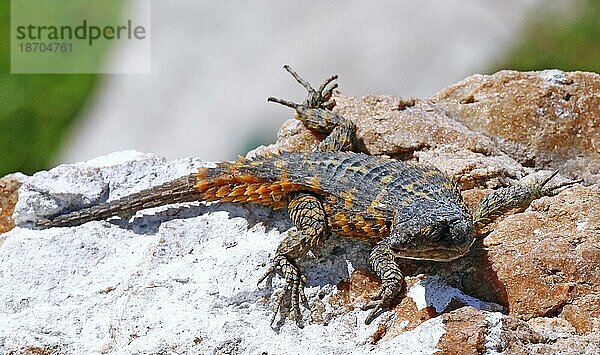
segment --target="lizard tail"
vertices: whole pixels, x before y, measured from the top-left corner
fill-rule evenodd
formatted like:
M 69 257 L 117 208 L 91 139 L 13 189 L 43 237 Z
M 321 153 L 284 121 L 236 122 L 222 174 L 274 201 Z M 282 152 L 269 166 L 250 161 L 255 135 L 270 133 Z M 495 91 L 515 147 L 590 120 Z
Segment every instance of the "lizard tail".
M 250 161 L 245 158 L 241 158 L 234 162 L 223 162 L 217 163 L 216 167 L 201 167 L 197 173 L 181 177 L 158 186 L 135 193 L 113 201 L 103 203 L 49 219 L 39 219 L 37 226 L 41 228 L 72 226 L 80 225 L 89 221 L 100 220 L 115 216 L 123 216 L 130 215 L 140 210 L 176 203 L 198 201 L 234 202 L 239 203 L 248 202 L 268 206 L 274 209 L 285 207 L 287 203 L 287 195 L 296 191 L 307 190 L 306 186 L 290 181 L 278 171 L 276 167 L 278 160 L 270 159 L 260 159 L 256 161 Z
M 90 221 L 100 220 L 119 215 L 129 215 L 143 209 L 161 206 L 175 203 L 188 202 L 202 200 L 202 194 L 193 187 L 197 181 L 194 173 L 176 179 L 155 187 L 150 188 L 124 197 L 120 199 L 103 203 L 49 219 L 39 220 L 37 226 L 41 228 L 74 226 L 83 224 Z

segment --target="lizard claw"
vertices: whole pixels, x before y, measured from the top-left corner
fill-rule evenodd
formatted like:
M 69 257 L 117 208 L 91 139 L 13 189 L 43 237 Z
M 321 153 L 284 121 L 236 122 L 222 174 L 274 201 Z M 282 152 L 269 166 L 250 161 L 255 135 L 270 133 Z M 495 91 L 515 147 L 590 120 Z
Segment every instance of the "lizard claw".
M 368 325 L 384 311 L 385 311 L 386 307 L 383 305 L 381 300 L 373 300 L 375 301 L 371 301 L 365 305 L 361 308 L 364 311 L 371 309 L 373 310 L 370 312 L 365 320 L 365 324 Z
M 384 283 L 381 288 L 378 294 L 369 302 L 361 307 L 363 311 L 367 310 L 372 309 L 365 320 L 365 324 L 368 325 L 383 312 L 389 309 L 395 299 L 401 288 L 403 284 L 393 283 Z
M 551 180 L 560 172 L 556 170 L 551 174 L 543 181 L 539 184 L 533 187 L 535 192 L 539 197 L 544 196 L 553 196 L 557 195 L 560 190 L 564 187 L 570 186 L 584 181 L 582 179 L 572 180 L 567 180 L 555 185 L 549 186 L 548 183 Z
M 330 86 L 329 85 L 339 77 L 337 75 L 333 75 L 325 80 L 323 84 L 316 90 L 307 82 L 303 79 L 288 65 L 284 65 L 284 69 L 293 76 L 295 80 L 303 86 L 308 91 L 308 95 L 303 105 L 309 108 L 332 110 L 335 105 L 335 101 L 331 99 L 334 90 L 338 87 L 337 82 Z
M 304 288 L 306 284 L 306 278 L 301 272 L 296 263 L 285 255 L 280 255 L 276 256 L 267 272 L 259 279 L 258 284 L 262 283 L 267 277 L 277 272 L 283 276 L 286 281 L 286 285 L 279 293 L 276 299 L 274 312 L 270 324 L 273 324 L 278 313 L 281 314 L 282 321 L 286 318 L 288 310 L 291 310 L 299 328 L 303 328 L 300 306 L 300 302 L 304 307 L 309 308 L 307 297 L 304 292 Z

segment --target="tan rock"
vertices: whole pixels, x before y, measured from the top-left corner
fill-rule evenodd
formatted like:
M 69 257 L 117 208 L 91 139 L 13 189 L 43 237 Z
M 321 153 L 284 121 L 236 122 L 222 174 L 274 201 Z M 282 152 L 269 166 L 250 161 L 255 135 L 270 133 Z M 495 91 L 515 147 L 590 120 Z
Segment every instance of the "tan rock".
M 568 322 L 559 318 L 550 319 L 546 318 L 538 318 L 527 323 L 514 317 L 477 310 L 471 307 L 465 307 L 446 313 L 441 316 L 447 332 L 440 340 L 437 347 L 440 354 L 479 354 L 492 352 L 496 353 L 517 354 L 595 354 L 600 350 L 600 338 L 597 334 L 577 335 Z
M 572 177 L 582 177 L 589 181 L 598 182 L 598 176 L 592 176 L 600 173 L 600 75 L 594 73 L 578 72 L 563 72 L 556 69 L 537 72 L 501 71 L 491 76 L 474 75 L 439 92 L 432 100 L 450 116 L 475 131 L 481 132 L 495 140 L 499 148 L 526 166 L 531 166 L 560 169 L 563 174 Z
M 441 316 L 446 327 L 446 333 L 437 345 L 442 354 L 479 354 L 491 351 L 511 353 L 527 353 L 528 345 L 544 342 L 544 338 L 536 332 L 526 323 L 509 316 L 504 316 L 485 312 L 469 307 L 464 307 Z
M 535 331 L 544 338 L 544 343 L 533 344 L 528 347 L 528 353 L 533 354 L 593 354 L 600 353 L 600 336 L 597 332 L 584 335 L 578 335 L 576 331 L 569 322 L 561 318 L 545 318 L 541 317 L 532 319 L 527 322 L 531 327 Z
M 18 198 L 18 194 L 17 191 L 21 184 L 21 183 L 13 174 L 0 178 L 0 233 L 6 232 L 12 229 L 15 225 L 12 216 L 13 211 Z
M 555 197 L 547 197 L 534 201 L 528 211 L 507 218 L 494 229 L 482 244 L 488 248 L 487 256 L 498 279 L 498 286 L 506 292 L 506 303 L 509 313 L 522 319 L 559 316 L 568 320 L 579 333 L 591 332 L 594 319 L 600 317 L 600 215 L 600 192 L 596 185 L 589 187 L 575 187 L 567 190 Z
M 463 190 L 472 189 L 476 187 L 481 187 L 492 188 L 509 185 L 509 178 L 521 178 L 524 174 L 524 169 L 518 162 L 506 155 L 489 156 L 468 150 L 457 150 L 450 146 L 443 146 L 438 148 L 415 152 L 414 155 L 420 161 L 440 168 L 458 182 Z

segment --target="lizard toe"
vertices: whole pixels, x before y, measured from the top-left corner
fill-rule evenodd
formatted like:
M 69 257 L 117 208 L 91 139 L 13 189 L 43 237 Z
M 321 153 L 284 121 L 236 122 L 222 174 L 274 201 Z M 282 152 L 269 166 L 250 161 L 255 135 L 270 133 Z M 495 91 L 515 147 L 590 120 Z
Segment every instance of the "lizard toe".
M 306 279 L 295 262 L 286 256 L 280 254 L 274 258 L 271 266 L 265 274 L 260 278 L 259 283 L 271 275 L 275 273 L 281 274 L 285 280 L 286 284 L 278 293 L 275 302 L 275 306 L 271 320 L 271 326 L 279 313 L 283 322 L 286 319 L 290 310 L 298 326 L 303 328 L 300 304 L 309 309 L 307 297 L 304 292 L 304 288 L 306 283 Z

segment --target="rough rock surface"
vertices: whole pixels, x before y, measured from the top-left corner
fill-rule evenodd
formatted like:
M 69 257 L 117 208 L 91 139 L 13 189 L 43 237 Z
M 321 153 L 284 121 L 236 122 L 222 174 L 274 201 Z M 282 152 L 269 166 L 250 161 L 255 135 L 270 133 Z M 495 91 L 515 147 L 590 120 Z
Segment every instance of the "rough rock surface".
M 11 174 L 0 179 L 0 233 L 7 232 L 15 226 L 12 216 L 14 209 L 14 207 L 18 199 L 18 190 L 21 184 L 24 175 L 16 174 Z
M 406 99 L 382 96 L 357 98 L 336 96 L 337 110 L 356 123 L 366 151 L 435 165 L 459 181 L 470 206 L 493 188 L 542 178 L 550 171 L 534 171 L 557 167 L 563 176 L 582 176 L 587 183 L 535 201 L 526 211 L 505 217 L 484 233 L 467 256 L 450 263 L 402 260 L 407 277 L 406 296 L 369 326 L 363 324 L 366 313 L 359 307 L 378 290 L 379 282 L 366 268 L 369 245 L 335 237 L 302 263 L 309 279 L 307 293 L 313 312 L 304 311 L 307 327 L 299 330 L 292 321 L 269 328 L 273 292 L 282 284 L 280 278 L 258 288 L 256 284 L 289 224 L 284 213 L 256 207 L 227 204 L 187 204 L 142 211 L 131 218 L 88 223 L 83 226 L 36 231 L 26 228 L 36 217 L 116 198 L 184 174 L 205 163 L 194 159 L 170 161 L 151 155 L 121 153 L 20 178 L 23 183 L 13 217 L 19 227 L 1 235 L 0 250 L 0 353 L 247 353 L 402 353 L 591 353 L 600 353 L 600 193 L 598 185 L 598 139 L 600 80 L 597 74 L 548 71 L 533 73 L 501 72 L 491 76 L 473 76 L 427 99 Z M 318 139 L 292 119 L 282 127 L 277 145 L 255 149 L 251 155 L 313 149 Z
M 564 72 L 557 70 L 547 70 L 540 72 L 532 72 L 502 71 L 490 76 L 474 75 L 439 92 L 433 99 L 437 106 L 442 107 L 447 114 L 471 129 L 482 132 L 493 139 L 502 150 L 526 166 L 532 166 L 559 169 L 570 177 L 579 176 L 598 183 L 600 171 L 600 75 L 582 72 Z

